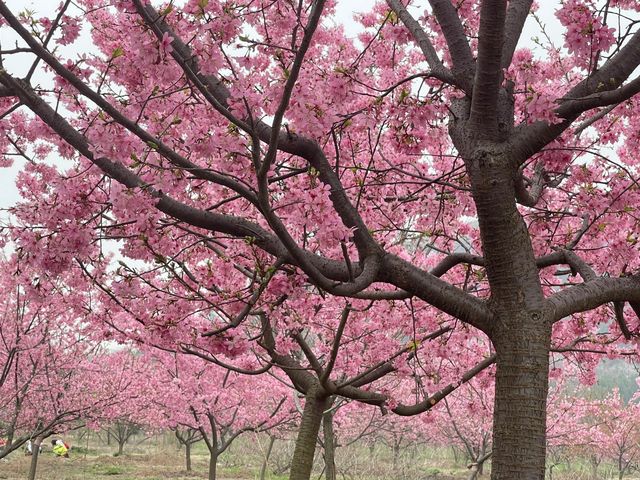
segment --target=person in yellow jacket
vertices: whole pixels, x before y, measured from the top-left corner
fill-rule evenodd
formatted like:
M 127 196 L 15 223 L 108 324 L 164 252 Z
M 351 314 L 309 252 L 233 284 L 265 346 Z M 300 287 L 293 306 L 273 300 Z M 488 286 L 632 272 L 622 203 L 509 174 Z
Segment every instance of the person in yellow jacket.
M 60 439 L 52 439 L 52 444 L 53 448 L 52 449 L 54 454 L 59 457 L 69 458 L 69 447 Z

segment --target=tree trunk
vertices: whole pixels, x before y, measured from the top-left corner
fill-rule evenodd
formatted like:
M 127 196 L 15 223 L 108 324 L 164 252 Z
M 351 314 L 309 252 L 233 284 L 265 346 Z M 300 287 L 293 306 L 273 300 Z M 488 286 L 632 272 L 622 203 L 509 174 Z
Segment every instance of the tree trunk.
M 488 459 L 490 455 L 486 455 L 486 445 L 482 445 L 476 457 L 473 462 L 470 466 L 470 471 L 467 480 L 475 480 L 483 475 L 484 462 Z
M 457 466 L 459 463 L 459 452 L 458 448 L 454 445 L 453 446 L 452 444 L 451 449 L 453 456 L 454 464 Z
M 337 478 L 335 460 L 335 452 L 336 448 L 335 439 L 335 435 L 333 427 L 333 421 L 334 411 L 329 411 L 323 414 L 323 426 L 324 448 L 325 470 L 325 476 L 326 480 L 336 480 Z
M 118 440 L 118 449 L 117 456 L 121 456 L 123 455 L 124 443 L 126 442 Z
M 208 480 L 216 480 L 217 472 L 217 467 L 218 455 L 219 455 L 216 448 L 215 448 L 211 450 L 210 451 L 209 467 L 208 474 Z
M 260 480 L 266 480 L 266 474 L 268 466 L 269 459 L 275 442 L 275 436 L 269 436 L 269 443 L 261 466 L 260 475 Z
M 186 444 L 185 442 L 185 453 L 186 465 L 186 469 L 187 473 L 192 471 L 191 454 L 191 443 L 187 442 Z
M 516 205 L 514 178 L 517 173 L 502 144 L 482 144 L 465 161 L 470 177 L 477 211 L 487 275 L 491 290 L 489 305 L 494 315 L 492 322 L 483 326 L 491 339 L 497 353 L 494 410 L 494 442 L 491 480 L 545 480 L 546 432 L 546 401 L 548 389 L 548 370 L 551 334 L 551 326 L 545 314 L 545 303 L 534 253 L 526 224 Z
M 474 463 L 471 467 L 470 470 L 469 475 L 467 478 L 467 480 L 476 480 L 480 474 L 479 471 L 478 466 L 479 465 Z
M 41 444 L 44 438 L 38 437 L 32 442 L 32 452 L 29 472 L 28 475 L 28 480 L 35 480 L 36 476 L 37 467 Z
M 546 404 L 548 388 L 548 369 L 550 342 L 550 328 L 528 328 L 525 322 L 520 329 L 505 329 L 494 342 L 497 353 L 497 362 L 494 413 L 494 441 L 492 467 L 492 480 L 544 480 L 546 448 Z
M 291 465 L 291 469 L 289 480 L 309 480 L 311 475 L 317 439 L 324 412 L 328 404 L 327 397 L 318 393 L 313 386 L 307 394 L 300 427 L 297 438 Z

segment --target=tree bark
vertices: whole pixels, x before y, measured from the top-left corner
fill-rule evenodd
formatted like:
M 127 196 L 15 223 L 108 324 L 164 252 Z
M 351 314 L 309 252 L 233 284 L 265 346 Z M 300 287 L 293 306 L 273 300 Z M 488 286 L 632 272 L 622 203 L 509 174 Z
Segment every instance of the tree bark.
M 483 475 L 483 472 L 485 461 L 489 459 L 492 453 L 486 454 L 486 444 L 483 444 L 474 462 L 470 467 L 470 472 L 467 480 L 475 480 Z
M 37 437 L 32 443 L 32 452 L 29 472 L 28 475 L 28 480 L 35 480 L 36 476 L 37 466 L 39 457 L 40 449 L 43 439 L 42 437 Z
M 337 476 L 335 460 L 335 452 L 336 448 L 335 439 L 335 433 L 333 427 L 333 418 L 334 414 L 333 411 L 329 411 L 323 414 L 323 426 L 324 448 L 325 470 L 325 476 L 326 480 L 336 480 Z
M 551 336 L 551 324 L 546 307 L 528 229 L 516 205 L 514 179 L 517 171 L 501 145 L 485 144 L 476 149 L 466 163 L 472 184 L 474 200 L 476 204 L 487 274 L 491 290 L 489 304 L 494 316 L 487 332 L 496 350 L 496 379 L 494 409 L 494 441 L 491 480 L 544 480 L 546 447 L 546 401 L 548 389 L 548 371 Z
M 216 480 L 217 474 L 217 467 L 218 453 L 216 448 L 210 450 L 209 468 L 208 473 L 208 480 Z
M 185 445 L 185 450 L 186 470 L 187 472 L 191 472 L 192 470 L 191 455 L 191 443 L 187 442 Z
M 328 398 L 323 394 L 319 392 L 315 387 L 310 388 L 305 397 L 305 406 L 303 412 L 302 419 L 296 442 L 289 480 L 309 480 L 311 475 L 317 439 L 324 412 L 328 404 Z
M 498 355 L 496 377 L 494 416 L 494 441 L 492 467 L 492 480 L 518 479 L 523 480 L 544 480 L 546 449 L 546 404 L 548 388 L 548 364 L 551 333 L 549 329 L 523 327 L 519 329 L 507 329 L 494 341 Z
M 275 437 L 270 435 L 269 438 L 269 443 L 261 466 L 260 475 L 260 480 L 266 480 L 266 474 L 270 457 L 275 441 Z

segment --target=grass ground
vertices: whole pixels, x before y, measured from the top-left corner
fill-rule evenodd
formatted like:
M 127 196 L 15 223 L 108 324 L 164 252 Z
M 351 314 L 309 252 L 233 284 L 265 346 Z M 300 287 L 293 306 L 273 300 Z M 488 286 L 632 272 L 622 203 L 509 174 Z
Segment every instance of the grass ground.
M 50 450 L 44 450 L 39 459 L 37 480 L 190 480 L 207 478 L 208 454 L 203 443 L 195 445 L 192 454 L 193 472 L 187 472 L 185 468 L 184 450 L 179 451 L 172 435 L 157 435 L 149 439 L 139 438 L 125 447 L 125 455 L 113 456 L 118 447 L 105 445 L 96 438 L 66 438 L 73 446 L 70 459 L 55 458 Z M 388 448 L 379 446 L 372 450 L 355 446 L 339 449 L 337 459 L 339 478 L 349 480 L 466 480 L 468 473 L 462 460 L 455 461 L 449 449 L 437 449 L 422 445 L 403 450 L 394 467 L 392 457 Z M 219 480 L 257 480 L 266 441 L 261 436 L 246 435 L 219 459 L 218 474 Z M 617 473 L 612 466 L 602 466 L 595 475 L 588 464 L 577 457 L 557 465 L 553 471 L 552 480 L 592 480 L 617 479 Z M 23 455 L 19 450 L 0 462 L 0 480 L 21 480 L 26 479 L 31 458 Z M 268 480 L 287 480 L 286 469 L 291 459 L 292 442 L 278 441 L 269 462 L 270 470 Z M 322 460 L 319 454 L 314 478 L 321 478 Z M 639 474 L 635 473 L 625 476 L 625 480 L 640 480 Z M 481 479 L 489 480 L 488 470 Z
M 170 436 L 158 436 L 137 445 L 127 445 L 123 456 L 113 456 L 116 446 L 106 446 L 93 439 L 90 445 L 82 439 L 68 439 L 73 447 L 69 459 L 57 458 L 47 449 L 39 456 L 37 480 L 190 480 L 207 478 L 208 454 L 203 444 L 195 445 L 192 454 L 193 472 L 187 472 L 185 468 L 184 450 L 179 451 Z M 400 464 L 395 472 L 391 469 L 389 459 L 380 451 L 372 457 L 367 448 L 355 455 L 350 451 L 338 456 L 339 469 L 347 478 L 355 480 L 401 478 L 409 480 L 419 479 L 456 480 L 466 478 L 465 469 L 439 461 L 434 457 L 413 462 L 408 466 Z M 248 436 L 236 444 L 220 458 L 217 477 L 221 480 L 239 480 L 258 479 L 264 439 Z M 22 480 L 26 478 L 31 460 L 20 451 L 12 454 L 4 461 L 0 461 L 0 480 Z M 283 442 L 275 449 L 271 459 L 268 480 L 287 480 L 286 473 L 277 474 L 273 471 L 283 470 L 290 460 L 290 444 Z M 314 477 L 318 476 L 322 467 L 320 457 Z
M 186 472 L 183 462 L 183 457 L 175 453 L 139 454 L 125 455 L 118 457 L 106 455 L 73 455 L 68 459 L 56 458 L 49 452 L 44 452 L 39 459 L 37 479 L 42 480 L 164 480 L 194 480 L 194 478 L 206 478 L 207 466 L 207 458 L 198 454 L 193 457 L 193 472 Z M 7 462 L 0 462 L 0 480 L 22 480 L 26 478 L 29 467 L 30 458 L 22 455 L 12 455 Z M 231 480 L 250 479 L 254 478 L 252 471 L 234 467 L 226 468 L 221 466 L 219 472 L 219 479 Z

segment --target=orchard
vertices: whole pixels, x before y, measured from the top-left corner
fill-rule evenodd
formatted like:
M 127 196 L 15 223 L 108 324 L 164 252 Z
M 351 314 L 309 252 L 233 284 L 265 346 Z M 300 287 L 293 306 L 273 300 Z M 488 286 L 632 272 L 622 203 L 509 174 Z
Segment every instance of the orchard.
M 543 480 L 578 456 L 591 464 L 596 479 L 606 463 L 622 478 L 637 469 L 638 395 L 593 395 L 601 360 L 634 363 L 640 331 L 640 176 L 637 151 L 640 147 L 640 2 L 629 0 L 453 0 L 354 2 L 329 0 L 67 0 L 29 5 L 21 0 L 0 0 L 0 162 L 18 190 L 2 218 L 0 355 L 0 457 L 14 458 L 21 447 L 73 431 L 102 432 L 126 457 L 127 428 L 153 436 L 171 430 L 186 451 L 185 466 L 191 471 L 191 445 L 205 445 L 209 480 L 219 476 L 217 465 L 238 443 L 268 439 L 259 474 L 266 479 L 274 444 L 292 442 L 283 473 L 290 480 L 306 480 L 319 473 L 334 480 L 341 468 L 341 451 L 357 447 L 353 462 L 387 448 L 393 477 L 414 478 L 398 469 L 404 454 L 421 458 L 436 445 L 468 459 L 468 478 Z M 36 479 L 37 452 L 28 475 Z

